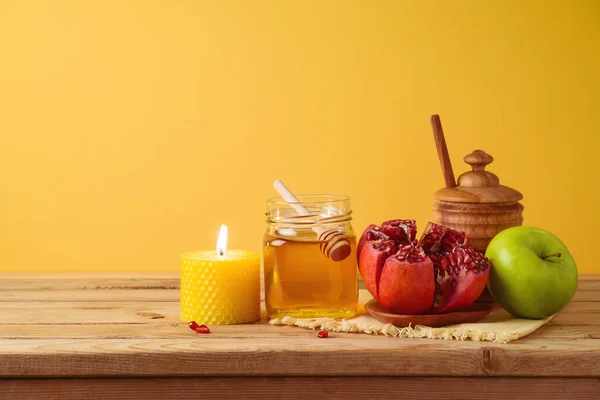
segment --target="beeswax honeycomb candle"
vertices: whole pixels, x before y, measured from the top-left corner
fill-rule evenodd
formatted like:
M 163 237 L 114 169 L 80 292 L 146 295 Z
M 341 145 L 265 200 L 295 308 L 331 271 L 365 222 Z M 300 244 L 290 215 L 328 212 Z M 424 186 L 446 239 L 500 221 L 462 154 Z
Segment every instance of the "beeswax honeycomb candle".
M 253 322 L 260 320 L 260 255 L 254 252 L 239 250 L 227 250 L 221 256 L 216 250 L 192 252 L 183 254 L 181 259 L 180 314 L 181 319 L 185 321 L 195 321 L 200 324 L 235 324 Z

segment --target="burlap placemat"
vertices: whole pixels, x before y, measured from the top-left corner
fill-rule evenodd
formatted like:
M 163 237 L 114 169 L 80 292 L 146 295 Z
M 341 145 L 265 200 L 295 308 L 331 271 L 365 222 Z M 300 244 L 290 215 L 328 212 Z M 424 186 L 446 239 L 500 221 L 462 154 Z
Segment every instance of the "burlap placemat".
M 356 332 L 370 334 L 392 336 L 404 338 L 453 339 L 460 340 L 487 341 L 499 343 L 506 343 L 529 335 L 550 321 L 554 316 L 541 320 L 532 320 L 516 318 L 501 308 L 496 308 L 483 319 L 475 323 L 467 323 L 435 328 L 424 326 L 397 327 L 390 324 L 383 324 L 366 313 L 362 305 L 356 317 L 349 319 L 337 320 L 330 318 L 304 319 L 288 317 L 284 317 L 280 319 L 271 319 L 269 323 L 273 325 L 288 325 L 311 329 L 326 330 L 334 332 Z

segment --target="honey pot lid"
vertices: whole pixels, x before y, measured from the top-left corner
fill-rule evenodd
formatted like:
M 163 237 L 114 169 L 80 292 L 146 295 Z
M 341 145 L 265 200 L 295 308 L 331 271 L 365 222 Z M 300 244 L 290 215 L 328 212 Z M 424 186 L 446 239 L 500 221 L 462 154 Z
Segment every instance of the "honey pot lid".
M 494 203 L 517 202 L 524 197 L 519 191 L 506 186 L 500 185 L 498 176 L 491 172 L 484 170 L 486 166 L 494 161 L 493 157 L 482 150 L 476 150 L 464 157 L 464 161 L 472 167 L 472 170 L 464 173 L 460 175 L 457 182 L 457 186 L 449 188 L 443 188 L 434 193 L 434 199 L 441 201 L 467 203 Z

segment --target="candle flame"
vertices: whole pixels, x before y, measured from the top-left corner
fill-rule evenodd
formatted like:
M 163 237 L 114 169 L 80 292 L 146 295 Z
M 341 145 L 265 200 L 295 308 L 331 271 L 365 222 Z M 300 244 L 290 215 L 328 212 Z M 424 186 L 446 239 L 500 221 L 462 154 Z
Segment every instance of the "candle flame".
M 228 230 L 226 225 L 221 225 L 219 234 L 216 247 L 219 255 L 222 256 L 226 253 L 227 248 L 227 244 Z

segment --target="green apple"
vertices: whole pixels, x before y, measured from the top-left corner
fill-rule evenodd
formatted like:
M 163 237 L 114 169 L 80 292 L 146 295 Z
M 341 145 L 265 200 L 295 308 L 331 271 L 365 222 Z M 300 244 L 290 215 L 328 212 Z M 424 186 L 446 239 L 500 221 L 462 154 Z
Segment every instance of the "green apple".
M 519 226 L 506 229 L 497 234 L 488 245 L 485 255 L 492 263 L 488 284 L 488 288 L 497 301 L 510 313 L 517 317 L 532 319 L 542 319 L 557 313 L 571 301 L 576 291 L 578 283 L 578 271 L 572 256 L 563 242 L 550 232 L 538 228 Z

